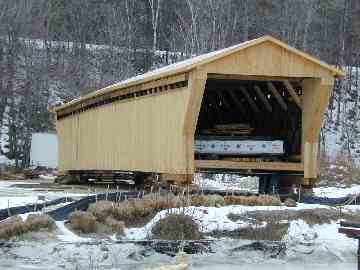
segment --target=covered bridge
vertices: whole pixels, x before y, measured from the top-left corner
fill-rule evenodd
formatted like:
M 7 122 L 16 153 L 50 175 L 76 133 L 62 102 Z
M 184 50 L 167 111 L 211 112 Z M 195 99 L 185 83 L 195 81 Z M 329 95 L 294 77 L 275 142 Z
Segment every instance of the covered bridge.
M 227 48 L 195 57 L 128 79 L 86 95 L 56 108 L 57 128 L 59 139 L 59 171 L 73 175 L 84 175 L 88 172 L 112 172 L 119 171 L 160 174 L 164 179 L 178 181 L 190 181 L 196 171 L 230 171 L 250 174 L 269 175 L 273 174 L 288 175 L 294 174 L 301 175 L 300 184 L 312 185 L 317 177 L 318 138 L 335 79 L 345 77 L 343 72 L 270 36 L 265 36 Z

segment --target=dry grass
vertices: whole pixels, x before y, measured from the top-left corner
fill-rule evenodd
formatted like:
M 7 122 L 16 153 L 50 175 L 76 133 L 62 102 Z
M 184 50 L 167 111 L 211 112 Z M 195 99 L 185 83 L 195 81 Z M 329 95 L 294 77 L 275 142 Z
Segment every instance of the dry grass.
M 38 231 L 42 229 L 53 230 L 55 227 L 55 223 L 53 219 L 47 215 L 37 215 L 33 214 L 28 216 L 27 220 L 25 222 L 18 216 L 14 216 L 4 221 L 0 222 L 0 239 L 8 239 L 15 236 L 19 236 L 26 233 Z
M 49 216 L 45 214 L 39 215 L 34 214 L 30 214 L 27 218 L 26 223 L 27 226 L 29 231 L 37 231 L 43 229 L 44 229 L 52 230 L 56 228 L 54 220 Z
M 115 219 L 119 220 L 124 221 L 126 225 L 142 225 L 146 223 L 152 219 L 159 211 L 176 207 L 180 207 L 184 204 L 180 198 L 170 194 L 167 196 L 160 196 L 157 194 L 151 194 L 146 196 L 142 199 L 134 199 L 122 202 L 118 204 L 113 208 L 112 215 Z
M 240 239 L 255 240 L 277 241 L 281 241 L 288 230 L 289 224 L 276 222 L 272 222 L 265 225 L 251 226 L 230 231 L 214 231 L 209 234 L 210 236 L 219 238 L 222 237 L 228 237 Z
M 114 233 L 118 236 L 120 236 L 124 235 L 125 225 L 126 224 L 122 221 L 119 221 L 111 217 L 107 217 L 105 221 L 105 224 L 110 228 L 112 233 Z
M 85 233 L 92 233 L 96 232 L 97 228 L 97 224 L 96 219 L 94 215 L 88 212 L 78 211 L 76 211 L 71 214 L 69 218 L 70 222 L 70 225 L 72 229 Z
M 152 231 L 152 236 L 154 239 L 173 240 L 196 240 L 201 239 L 201 234 L 198 226 L 196 222 L 189 216 L 182 214 L 171 214 L 166 217 L 160 220 L 153 226 Z
M 288 198 L 284 201 L 284 205 L 288 207 L 295 207 L 297 206 L 297 202 L 294 200 L 290 198 Z
M 100 201 L 93 204 L 90 204 L 88 211 L 89 212 L 94 216 L 95 216 L 96 220 L 100 222 L 104 222 L 108 216 L 109 217 L 112 214 L 114 206 L 114 203 L 107 201 Z
M 258 196 L 228 196 L 224 197 L 226 205 L 237 205 L 256 206 L 281 206 L 282 204 L 280 198 L 276 196 L 265 195 L 262 195 Z
M 360 184 L 360 170 L 359 166 L 355 163 L 354 159 L 342 154 L 339 154 L 334 161 L 331 161 L 326 159 L 322 159 L 320 163 L 320 184 L 323 185 L 339 185 L 339 184 L 348 186 L 352 184 Z
M 234 222 L 242 220 L 255 224 L 260 224 L 264 222 L 271 223 L 276 223 L 282 221 L 289 221 L 302 219 L 303 220 L 310 225 L 323 224 L 328 224 L 332 222 L 337 221 L 340 219 L 345 219 L 351 221 L 360 221 L 360 216 L 355 214 L 347 213 L 342 213 L 338 210 L 334 209 L 320 208 L 314 209 L 292 210 L 284 210 L 262 211 L 249 211 L 244 214 L 229 214 L 228 218 Z
M 216 207 L 220 207 L 225 205 L 225 198 L 219 195 L 207 195 L 209 196 L 203 195 L 195 195 L 191 197 L 191 205 L 193 206 L 197 206 Z

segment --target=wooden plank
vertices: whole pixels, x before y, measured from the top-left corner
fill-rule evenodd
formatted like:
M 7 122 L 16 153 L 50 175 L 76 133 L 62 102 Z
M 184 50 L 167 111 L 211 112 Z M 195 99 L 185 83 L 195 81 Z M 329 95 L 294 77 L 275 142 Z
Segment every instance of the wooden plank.
M 229 90 L 226 92 L 228 92 L 232 99 L 232 100 L 240 111 L 242 115 L 246 115 L 246 112 L 244 108 L 244 105 L 236 95 L 234 91 L 235 90 Z
M 281 95 L 280 95 L 275 86 L 272 82 L 268 82 L 267 84 L 270 90 L 273 94 L 275 98 L 281 107 L 284 111 L 287 111 L 288 108 L 286 103 Z
M 232 107 L 228 101 L 226 99 L 221 91 L 216 91 L 216 93 L 224 106 L 229 109 L 233 108 Z
M 265 96 L 263 92 L 260 88 L 259 86 L 255 85 L 254 88 L 257 94 L 257 95 L 263 103 L 264 104 L 266 109 L 268 112 L 272 112 L 272 107 L 271 105 Z
M 292 86 L 290 82 L 291 81 L 285 80 L 283 82 L 286 88 L 291 96 L 293 100 L 301 110 L 302 108 L 302 103 L 299 96 L 297 94 L 295 90 Z
M 175 76 L 175 75 L 188 72 L 198 67 L 204 66 L 212 63 L 219 59 L 224 58 L 237 52 L 244 51 L 249 48 L 258 45 L 267 44 L 276 45 L 282 49 L 285 53 L 292 56 L 290 57 L 294 59 L 296 58 L 301 59 L 308 64 L 307 65 L 316 67 L 317 69 L 326 71 L 333 76 L 342 78 L 346 76 L 346 73 L 325 63 L 278 40 L 270 36 L 266 36 L 245 42 L 216 54 L 208 54 L 207 57 L 200 57 L 191 61 L 186 61 L 182 63 L 182 65 L 177 64 L 172 68 L 164 69 L 159 69 L 148 73 L 147 76 L 138 76 L 131 80 L 127 80 L 104 88 L 98 91 L 89 94 L 79 99 L 55 108 L 55 111 L 57 111 L 82 102 L 87 99 L 107 93 L 112 91 L 150 82 L 170 76 Z M 255 60 L 262 58 L 262 54 L 258 54 L 255 58 Z M 242 75 L 252 75 L 247 72 Z M 258 69 L 259 65 L 252 65 Z M 267 50 L 265 53 L 270 54 Z M 238 64 L 243 62 L 237 62 Z
M 304 77 L 296 77 L 288 78 L 290 77 L 272 76 L 267 76 L 251 75 L 231 74 L 230 74 L 209 73 L 208 74 L 208 79 L 225 80 L 232 80 L 253 81 L 275 81 L 282 82 L 286 80 L 292 81 L 301 82 Z
M 195 160 L 195 167 L 201 169 L 228 169 L 251 170 L 256 170 L 279 171 L 297 171 L 302 172 L 304 167 L 302 163 L 276 162 L 244 162 L 240 161 L 220 160 Z
M 259 113 L 260 111 L 258 107 L 255 102 L 248 93 L 245 87 L 241 87 L 239 88 L 241 92 L 252 109 L 255 113 Z

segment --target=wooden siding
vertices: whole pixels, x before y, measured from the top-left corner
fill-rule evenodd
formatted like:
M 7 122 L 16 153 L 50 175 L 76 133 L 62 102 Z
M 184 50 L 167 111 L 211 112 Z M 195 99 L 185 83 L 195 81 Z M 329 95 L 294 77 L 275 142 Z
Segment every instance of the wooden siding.
M 102 106 L 62 119 L 57 122 L 57 127 L 60 139 L 60 162 L 59 167 L 60 171 L 77 170 L 122 170 L 151 172 L 188 173 L 186 157 L 186 138 L 183 132 L 184 120 L 190 92 L 188 88 L 180 88 L 171 92 L 160 93 L 156 95 L 140 97 L 133 100 L 117 102 Z
M 80 170 L 119 170 L 152 172 L 174 174 L 192 174 L 197 167 L 204 168 L 245 169 L 304 171 L 305 178 L 314 179 L 317 175 L 317 142 L 324 114 L 333 85 L 334 77 L 343 77 L 341 72 L 270 37 L 264 37 L 219 54 L 182 65 L 177 68 L 165 69 L 126 83 L 113 85 L 79 99 L 56 109 L 58 116 L 64 116 L 56 122 L 59 136 L 59 171 Z M 207 75 L 227 79 L 233 79 L 286 80 L 303 80 L 303 98 L 296 101 L 302 108 L 303 126 L 302 161 L 298 163 L 261 163 L 222 161 L 194 161 L 194 135 L 206 83 Z M 116 100 L 111 103 L 101 103 L 107 98 L 112 98 L 126 94 L 133 94 L 131 99 Z M 169 87 L 169 83 L 187 82 L 187 87 L 175 88 Z M 146 91 L 146 96 L 137 96 L 138 91 Z M 162 91 L 164 84 L 166 89 L 172 90 Z
M 278 45 L 270 41 L 266 41 L 253 47 L 249 47 L 238 52 L 227 56 L 209 64 L 205 67 L 208 73 L 225 74 L 233 74 L 283 77 L 313 77 L 317 78 L 324 77 L 333 77 L 332 71 L 309 60 L 291 52 L 286 48 Z

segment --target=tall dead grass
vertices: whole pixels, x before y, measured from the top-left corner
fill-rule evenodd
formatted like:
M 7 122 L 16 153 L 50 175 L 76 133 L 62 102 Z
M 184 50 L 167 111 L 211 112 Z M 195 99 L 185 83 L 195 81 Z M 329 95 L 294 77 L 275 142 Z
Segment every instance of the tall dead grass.
M 171 214 L 158 221 L 153 227 L 151 232 L 154 239 L 171 240 L 199 240 L 202 236 L 197 223 L 191 218 L 193 217 L 183 214 Z
M 26 233 L 38 231 L 44 229 L 51 231 L 55 228 L 55 222 L 50 216 L 43 214 L 42 215 L 30 214 L 25 222 L 18 216 L 14 216 L 4 221 L 0 222 L 0 239 L 9 239 L 15 236 L 19 236 Z
M 282 204 L 280 198 L 277 196 L 264 195 L 261 195 L 257 196 L 228 196 L 224 197 L 226 205 L 236 205 L 255 206 L 281 206 Z

